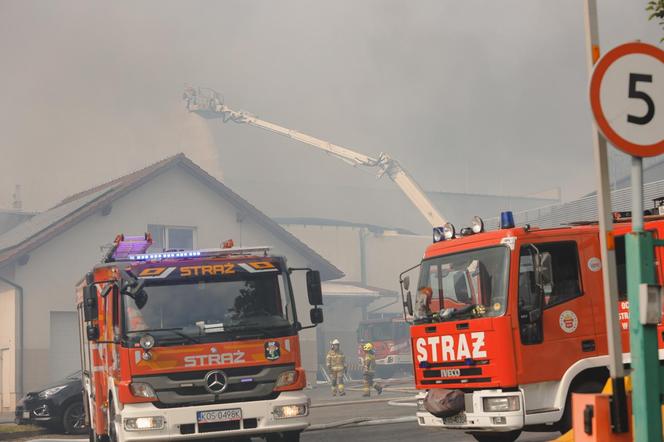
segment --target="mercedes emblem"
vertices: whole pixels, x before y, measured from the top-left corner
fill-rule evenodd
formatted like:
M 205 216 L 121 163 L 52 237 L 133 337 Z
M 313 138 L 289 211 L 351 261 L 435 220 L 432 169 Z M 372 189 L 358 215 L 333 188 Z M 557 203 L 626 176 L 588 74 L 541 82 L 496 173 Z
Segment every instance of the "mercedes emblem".
M 226 389 L 228 380 L 226 375 L 223 371 L 219 370 L 215 370 L 207 373 L 205 377 L 205 387 L 210 393 L 217 394 L 222 393 Z

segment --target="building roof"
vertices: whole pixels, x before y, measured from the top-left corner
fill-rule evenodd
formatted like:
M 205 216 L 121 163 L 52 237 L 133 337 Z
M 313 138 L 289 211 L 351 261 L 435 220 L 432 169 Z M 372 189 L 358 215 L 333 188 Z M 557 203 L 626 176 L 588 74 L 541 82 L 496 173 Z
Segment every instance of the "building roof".
M 327 282 L 322 284 L 322 291 L 325 297 L 334 296 L 334 297 L 371 298 L 372 300 L 381 296 L 379 291 L 351 283 L 343 282 Z
M 52 208 L 36 215 L 0 236 L 0 266 L 28 253 L 75 225 L 89 216 L 109 206 L 116 200 L 168 170 L 178 167 L 186 171 L 222 196 L 268 231 L 302 254 L 310 263 L 320 271 L 322 280 L 338 279 L 344 276 L 343 272 L 236 193 L 187 158 L 184 154 L 180 153 L 137 171 L 73 195 L 68 197 Z
M 341 180 L 334 185 L 318 182 L 299 183 L 286 177 L 278 182 L 269 181 L 253 176 L 247 177 L 226 177 L 225 180 L 272 217 L 279 220 L 308 217 L 303 219 L 342 220 L 358 225 L 387 226 L 410 232 L 429 235 L 432 227 L 422 215 L 396 186 L 387 179 L 364 187 L 350 185 Z M 447 192 L 426 192 L 432 203 L 454 226 L 467 226 L 474 215 L 486 218 L 498 215 L 504 210 L 520 211 L 560 202 L 557 198 L 470 194 Z M 274 194 L 288 195 L 293 204 L 284 204 L 279 199 L 273 198 Z M 267 187 L 271 192 L 264 192 Z
M 283 225 L 298 225 L 321 226 L 341 227 L 360 228 L 365 228 L 371 232 L 381 234 L 387 231 L 394 232 L 403 235 L 416 235 L 415 233 L 405 229 L 393 227 L 387 227 L 370 224 L 359 223 L 333 219 L 309 217 L 286 217 L 284 218 L 273 218 L 274 221 Z
M 12 229 L 16 226 L 28 219 L 32 217 L 37 213 L 33 212 L 27 212 L 20 209 L 0 209 L 0 235 Z

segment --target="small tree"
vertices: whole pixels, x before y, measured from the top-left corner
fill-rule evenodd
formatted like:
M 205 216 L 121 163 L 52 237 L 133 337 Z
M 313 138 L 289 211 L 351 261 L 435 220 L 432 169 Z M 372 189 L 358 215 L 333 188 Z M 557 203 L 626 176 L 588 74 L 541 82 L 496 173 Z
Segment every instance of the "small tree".
M 649 20 L 658 19 L 660 24 L 664 29 L 664 0 L 650 0 L 645 10 L 650 11 Z M 664 37 L 659 41 L 664 43 Z

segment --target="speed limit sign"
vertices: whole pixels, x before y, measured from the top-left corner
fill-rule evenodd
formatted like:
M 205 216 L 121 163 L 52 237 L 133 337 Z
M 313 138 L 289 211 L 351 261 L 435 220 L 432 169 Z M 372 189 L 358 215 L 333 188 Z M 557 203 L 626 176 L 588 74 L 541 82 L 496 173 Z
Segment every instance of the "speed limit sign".
M 604 55 L 595 66 L 590 83 L 590 100 L 593 113 L 598 126 L 605 138 L 617 148 L 633 156 L 642 157 L 654 156 L 664 153 L 664 51 L 652 45 L 637 42 L 624 44 L 613 49 Z

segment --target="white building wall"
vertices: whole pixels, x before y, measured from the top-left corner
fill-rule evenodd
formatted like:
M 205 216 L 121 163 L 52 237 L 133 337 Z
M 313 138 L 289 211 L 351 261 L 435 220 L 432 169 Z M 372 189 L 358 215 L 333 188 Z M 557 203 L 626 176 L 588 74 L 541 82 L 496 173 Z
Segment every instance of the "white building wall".
M 282 226 L 312 248 L 322 255 L 345 273 L 343 280 L 352 281 L 361 281 L 361 268 L 360 235 L 365 229 L 357 227 L 309 225 L 290 224 Z
M 50 312 L 75 311 L 74 286 L 102 257 L 101 245 L 110 243 L 118 233 L 137 234 L 145 232 L 148 224 L 195 226 L 197 230 L 197 248 L 218 247 L 222 240 L 233 238 L 237 245 L 272 245 L 274 253 L 286 256 L 292 267 L 309 267 L 304 257 L 249 218 L 239 223 L 236 208 L 203 183 L 178 167 L 164 173 L 114 202 L 111 213 L 106 216 L 94 214 L 32 252 L 26 265 L 17 267 L 14 281 L 24 287 L 25 293 L 24 307 L 26 323 L 24 340 L 25 354 L 24 386 L 26 392 L 41 385 L 56 375 L 48 372 Z M 308 306 L 303 273 L 293 277 L 300 321 L 308 325 Z M 315 371 L 315 333 L 309 329 L 302 335 L 303 362 L 308 370 Z
M 282 226 L 301 240 L 332 262 L 346 274 L 345 280 L 357 282 L 361 281 L 361 245 L 360 232 L 365 236 L 365 259 L 367 285 L 394 291 L 399 291 L 399 274 L 404 270 L 420 262 L 426 248 L 431 242 L 431 236 L 394 234 L 391 230 L 383 233 L 373 233 L 361 227 L 306 225 L 288 224 Z
M 0 282 L 0 411 L 12 409 L 17 397 L 17 389 L 15 372 L 16 362 L 15 354 L 16 344 L 16 297 L 14 289 Z

